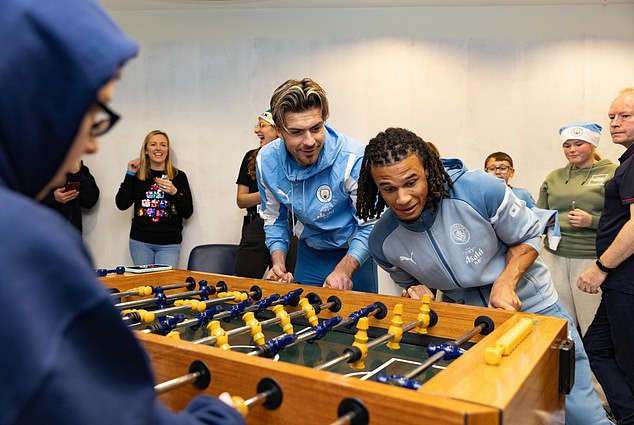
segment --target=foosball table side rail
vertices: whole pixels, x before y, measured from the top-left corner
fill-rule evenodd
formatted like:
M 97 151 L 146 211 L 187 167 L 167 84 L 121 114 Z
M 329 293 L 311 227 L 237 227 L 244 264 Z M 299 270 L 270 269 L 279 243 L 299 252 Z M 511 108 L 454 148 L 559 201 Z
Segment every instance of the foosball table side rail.
M 249 357 L 240 353 L 223 351 L 213 347 L 195 345 L 185 341 L 175 340 L 152 334 L 138 334 L 150 357 L 157 382 L 162 382 L 186 373 L 192 361 L 197 360 L 204 362 L 210 369 L 211 383 L 204 393 L 216 396 L 225 391 L 246 399 L 255 395 L 258 382 L 264 378 L 270 378 L 278 382 L 283 391 L 283 401 L 279 408 L 271 411 L 261 406 L 253 407 L 247 417 L 247 424 L 329 424 L 337 420 L 337 410 L 341 401 L 348 397 L 354 397 L 362 401 L 368 411 L 371 423 L 382 424 L 398 422 L 403 425 L 419 425 L 423 423 L 441 423 L 449 425 L 489 425 L 500 424 L 501 415 L 498 409 L 474 403 L 424 393 L 402 388 L 311 369 L 301 366 L 255 357 Z M 191 386 L 176 389 L 161 396 L 162 401 L 175 411 L 184 408 L 200 391 Z

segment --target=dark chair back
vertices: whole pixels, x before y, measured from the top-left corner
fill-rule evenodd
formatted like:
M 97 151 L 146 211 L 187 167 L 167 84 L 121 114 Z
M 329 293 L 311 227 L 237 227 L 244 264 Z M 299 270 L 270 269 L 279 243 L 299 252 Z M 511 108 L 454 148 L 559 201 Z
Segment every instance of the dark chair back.
M 233 275 L 238 246 L 237 244 L 207 244 L 194 247 L 189 256 L 187 269 L 193 271 L 197 271 L 221 274 L 229 275 Z

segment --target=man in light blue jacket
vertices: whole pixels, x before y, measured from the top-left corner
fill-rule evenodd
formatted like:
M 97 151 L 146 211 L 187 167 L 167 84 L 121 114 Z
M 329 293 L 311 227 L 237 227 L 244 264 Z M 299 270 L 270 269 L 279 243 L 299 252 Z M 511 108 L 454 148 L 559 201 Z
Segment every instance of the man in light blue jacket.
M 440 159 L 434 155 L 423 140 L 407 129 L 389 128 L 372 139 L 367 146 L 359 181 L 357 210 L 361 218 L 370 219 L 381 216 L 369 237 L 370 254 L 390 275 L 395 282 L 404 288 L 403 295 L 419 298 L 431 288 L 442 290 L 443 296 L 472 305 L 550 315 L 567 319 L 570 325 L 573 321 L 559 301 L 548 270 L 538 256 L 543 226 L 526 204 L 518 199 L 504 182 L 480 170 L 468 171 L 458 159 Z M 566 400 L 566 423 L 571 424 L 610 424 L 593 388 L 588 360 L 576 327 L 568 326 L 569 336 L 575 343 L 575 367 L 574 385 Z
M 302 80 L 288 80 L 275 90 L 270 103 L 279 138 L 263 147 L 257 157 L 257 179 L 262 200 L 260 213 L 265 221 L 266 244 L 271 253 L 272 265 L 268 277 L 283 282 L 297 281 L 303 284 L 321 285 L 337 289 L 377 292 L 376 266 L 369 257 L 368 240 L 372 224 L 357 220 L 355 208 L 358 176 L 365 147 L 359 142 L 349 138 L 326 124 L 330 111 L 325 91 L 313 80 L 306 78 Z M 289 213 L 294 232 L 299 242 L 294 276 L 286 270 L 285 260 L 289 245 Z

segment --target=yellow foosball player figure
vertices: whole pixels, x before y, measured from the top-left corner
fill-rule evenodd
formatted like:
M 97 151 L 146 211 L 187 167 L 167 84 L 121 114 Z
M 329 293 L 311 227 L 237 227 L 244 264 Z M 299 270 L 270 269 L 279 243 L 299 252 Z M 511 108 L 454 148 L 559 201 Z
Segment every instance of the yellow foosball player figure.
M 2 0 L 0 4 L 0 93 L 0 199 L 2 218 L 0 222 L 0 288 L 4 314 L 14 323 L 3 330 L 0 379 L 7 389 L 0 392 L 0 423 L 4 425 L 55 424 L 74 425 L 151 425 L 242 425 L 245 421 L 236 410 L 214 397 L 202 396 L 194 399 L 186 409 L 178 413 L 171 412 L 156 398 L 153 374 L 146 355 L 130 330 L 125 326 L 108 293 L 97 280 L 93 264 L 77 230 L 56 213 L 36 202 L 50 190 L 64 185 L 71 164 L 76 164 L 83 155 L 96 152 L 99 137 L 108 132 L 120 117 L 108 107 L 122 66 L 137 53 L 137 45 L 119 29 L 95 0 L 57 0 L 53 2 L 39 2 L 31 0 Z

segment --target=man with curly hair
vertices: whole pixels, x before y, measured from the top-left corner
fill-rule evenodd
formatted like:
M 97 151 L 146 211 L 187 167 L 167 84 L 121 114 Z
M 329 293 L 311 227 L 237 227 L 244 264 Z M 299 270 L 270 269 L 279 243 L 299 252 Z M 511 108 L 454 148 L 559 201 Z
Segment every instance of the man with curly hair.
M 371 140 L 366 148 L 359 179 L 357 210 L 361 219 L 378 218 L 369 239 L 370 254 L 403 290 L 403 296 L 418 298 L 434 289 L 442 290 L 444 301 L 459 301 L 471 305 L 551 315 L 573 321 L 559 302 L 549 272 L 538 256 L 542 226 L 532 211 L 512 193 L 503 181 L 481 170 L 468 171 L 459 159 L 438 159 L 423 140 L 411 131 L 399 128 L 389 128 Z M 575 384 L 566 402 L 567 424 L 610 424 L 593 389 L 588 360 L 576 328 L 569 326 L 569 332 L 575 344 L 576 357 Z

